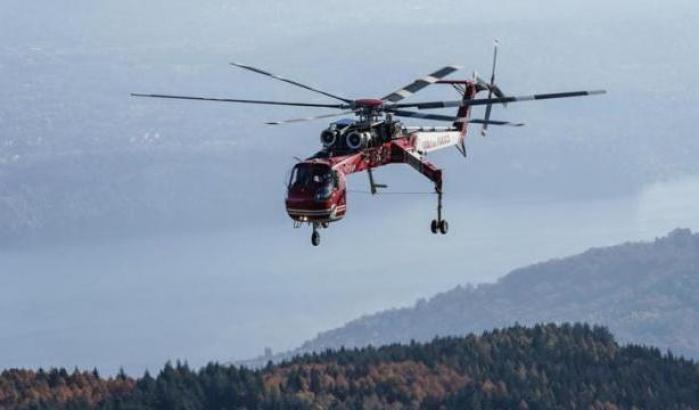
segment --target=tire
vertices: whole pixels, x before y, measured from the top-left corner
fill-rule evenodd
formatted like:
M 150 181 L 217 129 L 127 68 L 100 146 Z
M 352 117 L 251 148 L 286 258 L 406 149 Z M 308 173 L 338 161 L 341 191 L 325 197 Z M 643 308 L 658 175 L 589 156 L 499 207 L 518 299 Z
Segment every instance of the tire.
M 443 233 L 443 235 L 448 233 L 449 227 L 448 223 L 446 220 L 442 220 L 439 224 L 439 230 L 442 235 Z
M 320 242 L 320 234 L 316 231 L 315 230 L 312 234 L 311 239 L 313 246 L 319 246 Z
M 438 222 L 436 220 L 432 220 L 430 227 L 431 231 L 433 234 L 437 234 L 439 226 Z

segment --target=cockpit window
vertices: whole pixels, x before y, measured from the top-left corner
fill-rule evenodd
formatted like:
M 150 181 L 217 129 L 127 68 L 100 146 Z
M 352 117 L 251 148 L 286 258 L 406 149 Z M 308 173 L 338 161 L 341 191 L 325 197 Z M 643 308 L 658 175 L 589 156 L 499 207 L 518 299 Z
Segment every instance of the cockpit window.
M 293 169 L 289 186 L 290 188 L 311 187 L 315 187 L 332 184 L 334 183 L 333 173 L 329 167 L 321 165 L 309 164 L 299 164 Z

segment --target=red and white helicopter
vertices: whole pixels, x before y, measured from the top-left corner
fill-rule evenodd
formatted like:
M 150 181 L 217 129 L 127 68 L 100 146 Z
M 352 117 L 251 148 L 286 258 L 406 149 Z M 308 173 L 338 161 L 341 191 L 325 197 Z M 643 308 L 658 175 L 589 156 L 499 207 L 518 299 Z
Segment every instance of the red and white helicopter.
M 524 101 L 564 98 L 603 94 L 605 90 L 564 92 L 523 96 L 506 96 L 495 83 L 495 71 L 497 60 L 497 46 L 496 42 L 490 82 L 483 81 L 476 73 L 469 80 L 444 80 L 446 76 L 458 70 L 456 66 L 446 66 L 435 72 L 381 98 L 348 99 L 251 66 L 236 63 L 232 65 L 288 83 L 339 101 L 341 103 L 327 104 L 183 96 L 156 94 L 131 94 L 136 97 L 144 97 L 255 104 L 327 108 L 343 110 L 337 113 L 267 123 L 273 125 L 300 122 L 354 114 L 357 119 L 345 119 L 331 123 L 320 135 L 323 148 L 317 153 L 295 165 L 288 184 L 286 208 L 296 228 L 307 222 L 313 229 L 311 240 L 314 247 L 320 244 L 319 228 L 328 228 L 330 223 L 341 220 L 347 212 L 347 175 L 367 170 L 372 195 L 385 185 L 375 183 L 371 169 L 390 164 L 404 163 L 412 167 L 433 182 L 437 196 L 437 215 L 430 225 L 432 233 L 447 234 L 449 226 L 442 213 L 443 178 L 441 169 L 424 158 L 429 152 L 455 146 L 465 158 L 466 151 L 464 142 L 469 124 L 481 124 L 481 134 L 485 136 L 488 125 L 511 126 L 522 126 L 522 124 L 490 119 L 493 105 Z M 449 84 L 461 95 L 459 100 L 406 103 L 401 101 L 432 84 Z M 406 127 L 396 117 L 418 118 L 452 123 L 447 127 Z M 409 109 L 424 110 L 457 107 L 456 116 L 417 112 Z M 471 119 L 471 107 L 482 105 L 486 106 L 484 119 Z M 476 98 L 477 93 L 488 91 L 488 98 Z

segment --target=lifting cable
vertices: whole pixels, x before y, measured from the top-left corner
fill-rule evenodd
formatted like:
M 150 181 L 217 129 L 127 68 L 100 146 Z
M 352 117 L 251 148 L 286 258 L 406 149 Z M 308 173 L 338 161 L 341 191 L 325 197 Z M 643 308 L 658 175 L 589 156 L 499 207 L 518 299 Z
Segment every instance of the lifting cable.
M 371 191 L 361 190 L 347 190 L 348 193 L 368 194 L 371 195 L 427 195 L 436 195 L 436 192 L 393 192 L 395 191 L 387 192 L 377 192 L 373 194 L 372 193 Z

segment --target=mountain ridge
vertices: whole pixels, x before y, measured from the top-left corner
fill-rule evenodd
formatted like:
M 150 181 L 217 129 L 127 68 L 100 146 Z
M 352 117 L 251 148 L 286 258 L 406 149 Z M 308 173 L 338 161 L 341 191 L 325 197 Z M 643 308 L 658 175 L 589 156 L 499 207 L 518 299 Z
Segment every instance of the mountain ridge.
M 652 345 L 690 357 L 699 357 L 699 334 L 692 330 L 699 328 L 699 235 L 688 229 L 677 229 L 651 242 L 628 242 L 610 247 L 592 248 L 577 255 L 549 260 L 513 270 L 495 283 L 460 286 L 426 299 L 419 299 L 413 307 L 396 308 L 360 317 L 338 328 L 322 332 L 293 351 L 243 362 L 248 365 L 259 365 L 268 360 L 283 360 L 294 355 L 340 347 L 378 346 L 397 342 L 426 341 L 436 336 L 455 336 L 518 323 L 526 325 L 541 323 L 584 322 L 608 326 L 620 341 Z

